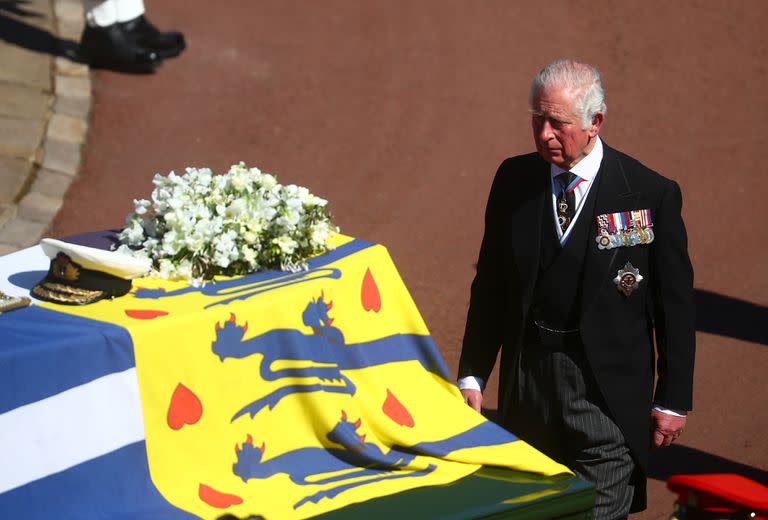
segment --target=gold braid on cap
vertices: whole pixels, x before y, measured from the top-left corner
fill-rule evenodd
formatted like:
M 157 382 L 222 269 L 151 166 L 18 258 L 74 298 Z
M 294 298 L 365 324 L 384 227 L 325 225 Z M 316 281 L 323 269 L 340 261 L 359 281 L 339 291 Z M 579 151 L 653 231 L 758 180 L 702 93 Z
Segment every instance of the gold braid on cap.
M 60 284 L 51 283 L 47 283 L 43 286 L 37 286 L 33 288 L 32 292 L 42 297 L 60 301 L 78 303 L 98 297 L 102 295 L 104 291 L 95 291 L 71 287 Z

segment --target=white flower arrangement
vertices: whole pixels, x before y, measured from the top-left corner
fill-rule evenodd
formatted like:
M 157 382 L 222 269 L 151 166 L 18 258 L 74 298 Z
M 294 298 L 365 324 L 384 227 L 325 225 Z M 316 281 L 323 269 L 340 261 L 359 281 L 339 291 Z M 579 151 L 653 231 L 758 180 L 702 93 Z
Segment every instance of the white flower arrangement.
M 226 174 L 216 175 L 208 168 L 187 168 L 185 175 L 179 176 L 172 172 L 165 176 L 156 174 L 153 180 L 154 188 L 150 200 L 134 200 L 135 211 L 127 216 L 127 226 L 120 234 L 121 245 L 117 251 L 135 256 L 151 258 L 153 265 L 153 274 L 172 280 L 184 279 L 197 286 L 217 275 L 240 275 L 267 269 L 297 271 L 306 268 L 306 259 L 328 250 L 327 239 L 339 230 L 332 224 L 327 208 L 327 201 L 312 194 L 306 188 L 294 185 L 281 186 L 273 175 L 261 172 L 258 168 L 249 168 L 242 162 L 232 166 Z

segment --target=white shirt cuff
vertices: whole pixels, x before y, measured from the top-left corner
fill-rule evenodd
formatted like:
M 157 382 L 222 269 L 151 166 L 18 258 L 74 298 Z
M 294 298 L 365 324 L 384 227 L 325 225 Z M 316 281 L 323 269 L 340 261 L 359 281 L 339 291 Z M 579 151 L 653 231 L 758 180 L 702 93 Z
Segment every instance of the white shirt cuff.
M 458 387 L 460 390 L 469 389 L 474 390 L 483 391 L 485 384 L 484 379 L 473 376 L 467 376 L 462 378 L 458 379 Z
M 687 413 L 684 411 L 678 411 L 669 409 L 664 407 L 657 404 L 654 404 L 653 409 L 654 410 L 671 415 L 679 417 L 686 417 Z

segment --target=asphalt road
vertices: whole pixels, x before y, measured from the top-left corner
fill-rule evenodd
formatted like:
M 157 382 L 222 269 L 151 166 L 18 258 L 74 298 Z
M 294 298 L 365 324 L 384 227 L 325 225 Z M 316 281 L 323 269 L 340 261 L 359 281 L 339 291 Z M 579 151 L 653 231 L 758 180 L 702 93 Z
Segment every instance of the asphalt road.
M 161 27 L 183 29 L 190 48 L 153 76 L 139 77 L 99 71 L 95 76 L 93 114 L 83 168 L 53 225 L 54 236 L 122 225 L 134 199 L 149 196 L 153 174 L 206 165 L 219 172 L 239 160 L 276 174 L 281 182 L 301 184 L 331 201 L 335 220 L 344 233 L 387 245 L 450 368 L 456 368 L 485 201 L 495 169 L 505 157 L 533 150 L 526 103 L 529 80 L 543 65 L 559 57 L 575 57 L 598 65 L 603 72 L 609 110 L 602 134 L 606 142 L 681 183 L 699 301 L 698 348 L 694 411 L 679 445 L 654 454 L 649 510 L 636 518 L 667 518 L 674 499 L 662 480 L 668 473 L 738 471 L 768 483 L 766 391 L 768 277 L 765 270 L 765 213 L 768 179 L 761 158 L 768 136 L 767 69 L 768 57 L 768 5 L 763 0 L 648 2 L 560 1 L 541 3 L 436 0 L 404 1 L 233 1 L 212 3 L 199 0 L 170 0 L 148 4 L 148 17 Z

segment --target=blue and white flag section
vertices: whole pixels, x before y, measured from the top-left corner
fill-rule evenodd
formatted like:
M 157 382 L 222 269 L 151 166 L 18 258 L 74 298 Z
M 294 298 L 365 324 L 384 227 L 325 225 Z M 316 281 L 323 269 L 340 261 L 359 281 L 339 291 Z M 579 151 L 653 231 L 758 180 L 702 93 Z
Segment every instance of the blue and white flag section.
M 147 465 L 144 431 L 131 338 L 124 328 L 35 307 L 0 315 L 0 432 L 0 518 L 41 518 L 73 519 L 117 517 L 122 512 L 129 518 L 132 513 L 143 518 L 197 518 L 167 503 L 151 482 Z

